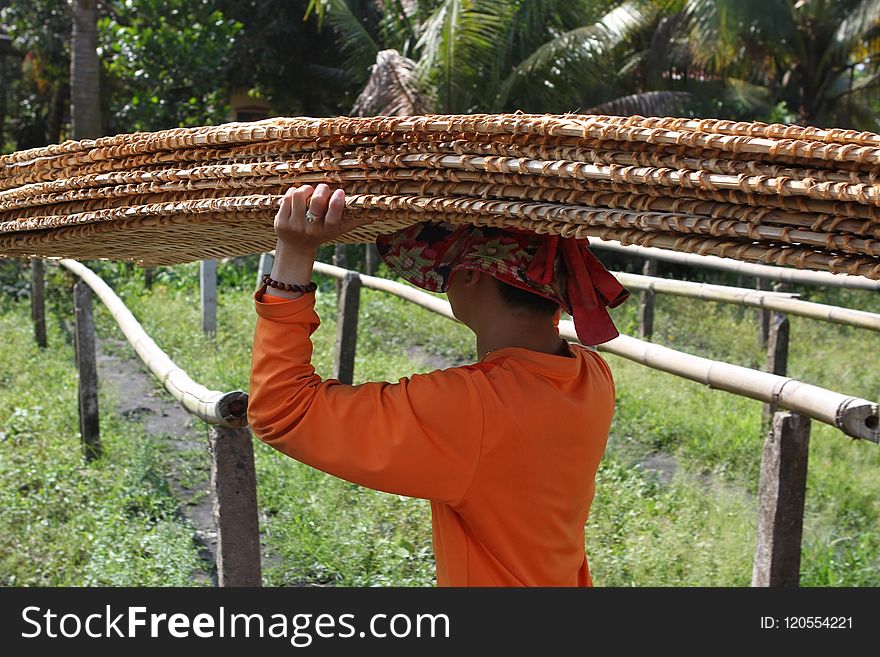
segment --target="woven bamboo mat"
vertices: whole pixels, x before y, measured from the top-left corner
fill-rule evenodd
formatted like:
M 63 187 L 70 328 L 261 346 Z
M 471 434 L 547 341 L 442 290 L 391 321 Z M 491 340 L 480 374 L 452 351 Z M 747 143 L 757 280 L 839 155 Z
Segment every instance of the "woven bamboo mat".
M 525 228 L 538 232 L 579 237 L 596 236 L 621 242 L 751 261 L 880 278 L 880 135 L 846 130 L 673 118 L 508 114 L 314 119 L 286 118 L 74 141 L 0 156 L 0 255 L 118 259 L 153 265 L 248 254 L 274 248 L 273 218 L 282 194 L 291 185 L 323 182 L 346 189 L 346 213 L 365 214 L 372 222 L 341 237 L 339 242 L 363 242 L 416 222 L 430 220 Z

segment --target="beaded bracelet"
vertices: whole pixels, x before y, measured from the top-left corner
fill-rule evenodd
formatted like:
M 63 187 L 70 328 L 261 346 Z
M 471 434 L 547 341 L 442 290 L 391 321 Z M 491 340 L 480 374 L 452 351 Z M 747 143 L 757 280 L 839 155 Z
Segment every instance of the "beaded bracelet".
M 292 292 L 298 292 L 305 293 L 314 292 L 317 288 L 317 284 L 313 281 L 305 285 L 285 283 L 272 279 L 268 273 L 267 273 L 262 276 L 262 281 L 261 292 L 265 291 L 267 286 Z

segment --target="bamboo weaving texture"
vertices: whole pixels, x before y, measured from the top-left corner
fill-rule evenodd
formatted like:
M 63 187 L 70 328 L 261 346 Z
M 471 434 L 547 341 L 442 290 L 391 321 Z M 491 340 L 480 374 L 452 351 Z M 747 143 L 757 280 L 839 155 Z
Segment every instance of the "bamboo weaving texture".
M 152 265 L 249 254 L 274 248 L 273 219 L 282 194 L 291 185 L 324 182 L 346 190 L 346 213 L 364 215 L 372 221 L 339 238 L 339 242 L 364 242 L 412 223 L 430 220 L 521 228 L 569 237 L 600 237 L 633 244 L 880 279 L 880 135 L 857 131 L 714 120 L 578 115 L 514 114 L 348 118 L 275 118 L 257 122 L 128 134 L 59 144 L 0 156 L 0 255 L 14 257 L 110 258 Z

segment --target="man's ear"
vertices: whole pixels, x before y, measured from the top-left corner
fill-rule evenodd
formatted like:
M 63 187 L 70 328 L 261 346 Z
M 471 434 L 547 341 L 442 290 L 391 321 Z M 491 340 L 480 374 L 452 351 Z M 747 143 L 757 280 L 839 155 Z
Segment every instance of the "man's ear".
M 477 270 L 465 270 L 464 284 L 467 286 L 473 286 L 477 284 L 480 280 L 481 276 L 481 272 Z

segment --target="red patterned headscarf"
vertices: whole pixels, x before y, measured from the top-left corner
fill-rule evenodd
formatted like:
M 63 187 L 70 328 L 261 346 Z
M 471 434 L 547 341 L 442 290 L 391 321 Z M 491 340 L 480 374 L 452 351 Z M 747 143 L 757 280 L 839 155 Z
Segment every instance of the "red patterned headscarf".
M 377 247 L 384 261 L 405 279 L 420 288 L 445 293 L 454 271 L 470 269 L 483 271 L 508 284 L 543 296 L 556 302 L 573 317 L 579 342 L 592 346 L 608 341 L 620 335 L 606 309 L 624 303 L 630 294 L 590 251 L 588 240 L 536 234 L 528 231 L 464 225 L 457 226 L 424 222 L 377 238 Z

